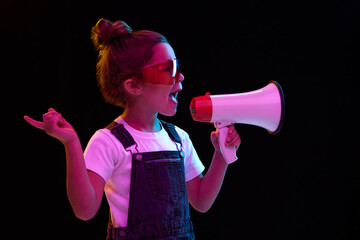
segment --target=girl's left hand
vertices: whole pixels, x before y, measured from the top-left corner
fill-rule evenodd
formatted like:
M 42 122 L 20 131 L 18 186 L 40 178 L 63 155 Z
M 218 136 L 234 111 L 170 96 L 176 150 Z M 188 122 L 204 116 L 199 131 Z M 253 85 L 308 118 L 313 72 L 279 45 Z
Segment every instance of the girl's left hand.
M 241 143 L 241 140 L 234 126 L 232 125 L 230 125 L 228 131 L 228 137 L 227 135 L 225 146 L 230 147 L 235 147 L 235 148 L 237 151 Z M 220 152 L 219 139 L 219 132 L 218 130 L 211 132 L 211 140 L 215 150 Z

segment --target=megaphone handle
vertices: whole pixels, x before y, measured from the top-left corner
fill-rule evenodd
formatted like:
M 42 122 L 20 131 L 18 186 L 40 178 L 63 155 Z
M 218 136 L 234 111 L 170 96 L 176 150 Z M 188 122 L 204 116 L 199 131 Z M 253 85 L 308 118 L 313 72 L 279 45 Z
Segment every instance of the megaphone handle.
M 219 136 L 219 141 L 220 149 L 225 160 L 228 164 L 235 162 L 238 159 L 236 155 L 236 151 L 235 147 L 229 147 L 225 146 L 225 144 L 228 133 L 229 126 L 233 124 L 230 122 L 217 122 L 216 124 L 215 122 L 215 126 L 219 131 L 220 135 Z

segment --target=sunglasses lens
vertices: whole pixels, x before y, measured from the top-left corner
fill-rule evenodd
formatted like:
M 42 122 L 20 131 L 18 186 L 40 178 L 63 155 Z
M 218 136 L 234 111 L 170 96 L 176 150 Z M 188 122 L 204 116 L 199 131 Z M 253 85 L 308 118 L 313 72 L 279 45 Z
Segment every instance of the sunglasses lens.
M 180 60 L 176 59 L 177 69 L 181 74 L 182 71 L 182 65 Z
M 178 59 L 174 59 L 173 62 L 174 60 L 174 66 L 173 77 L 175 77 L 175 83 L 178 83 L 180 80 L 180 75 L 182 70 L 181 63 Z

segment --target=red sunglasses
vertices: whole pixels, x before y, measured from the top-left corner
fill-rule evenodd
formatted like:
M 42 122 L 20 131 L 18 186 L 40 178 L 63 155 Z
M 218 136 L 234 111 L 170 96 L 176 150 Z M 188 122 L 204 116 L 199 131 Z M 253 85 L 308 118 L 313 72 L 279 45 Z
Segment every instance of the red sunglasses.
M 181 67 L 180 61 L 178 59 L 174 58 L 163 63 L 160 63 L 146 68 L 139 71 L 142 73 L 143 80 L 147 83 L 154 84 L 170 85 L 174 85 L 180 81 Z M 164 74 L 164 73 L 168 73 L 169 74 Z

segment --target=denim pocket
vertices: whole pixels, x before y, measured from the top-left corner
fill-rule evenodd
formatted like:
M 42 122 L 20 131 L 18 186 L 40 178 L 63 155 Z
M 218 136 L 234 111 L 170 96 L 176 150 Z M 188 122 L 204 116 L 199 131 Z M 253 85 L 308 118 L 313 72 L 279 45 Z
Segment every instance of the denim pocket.
M 144 165 L 150 191 L 153 197 L 157 199 L 162 201 L 166 201 L 170 203 L 174 203 L 180 199 L 184 194 L 186 190 L 185 182 L 184 167 L 183 163 L 181 159 L 165 159 L 159 160 L 146 161 Z

